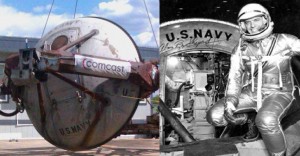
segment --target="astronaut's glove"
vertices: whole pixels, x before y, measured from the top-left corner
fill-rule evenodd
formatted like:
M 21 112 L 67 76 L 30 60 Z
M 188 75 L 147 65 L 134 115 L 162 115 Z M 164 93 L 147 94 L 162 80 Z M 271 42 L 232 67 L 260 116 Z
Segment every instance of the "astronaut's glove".
M 224 117 L 229 123 L 234 122 L 235 118 L 234 119 L 233 113 L 236 109 L 234 105 L 232 104 L 234 103 L 229 102 L 225 102 Z
M 234 114 L 235 110 L 236 112 L 236 107 L 230 102 L 226 102 L 225 105 L 224 113 L 224 117 L 227 121 L 229 123 L 235 125 L 241 125 L 245 124 L 248 118 L 248 115 L 246 113 Z
M 184 82 L 184 89 L 187 89 L 185 90 L 190 89 L 194 86 L 194 85 L 189 82 L 191 81 L 188 81 Z

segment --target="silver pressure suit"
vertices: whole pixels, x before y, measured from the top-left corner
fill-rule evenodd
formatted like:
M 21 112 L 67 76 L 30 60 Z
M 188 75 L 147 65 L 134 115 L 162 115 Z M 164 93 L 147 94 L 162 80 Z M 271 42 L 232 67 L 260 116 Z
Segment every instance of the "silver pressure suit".
M 220 100 L 207 112 L 207 121 L 215 126 L 224 126 L 229 123 L 224 118 L 224 102 L 232 102 L 237 109 L 234 113 L 243 113 L 255 110 L 257 111 L 255 122 L 262 136 L 266 146 L 271 153 L 276 153 L 286 150 L 286 142 L 280 122 L 282 118 L 286 116 L 287 111 L 290 107 L 293 96 L 294 87 L 293 76 L 290 63 L 291 56 L 300 54 L 300 40 L 294 36 L 286 34 L 273 34 L 268 37 L 258 41 L 251 42 L 241 41 L 239 45 L 234 51 L 231 57 L 231 64 L 226 92 L 226 96 Z

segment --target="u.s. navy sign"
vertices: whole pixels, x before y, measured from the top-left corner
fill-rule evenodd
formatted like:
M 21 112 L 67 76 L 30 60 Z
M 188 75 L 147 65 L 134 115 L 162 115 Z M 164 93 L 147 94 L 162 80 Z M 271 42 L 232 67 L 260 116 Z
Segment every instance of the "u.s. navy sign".
M 198 50 L 205 51 L 215 51 L 227 53 L 231 53 L 233 49 L 236 45 L 240 35 L 239 31 L 238 26 L 230 23 L 216 20 L 206 19 L 186 19 L 184 20 L 180 20 L 163 23 L 160 27 L 160 51 L 161 55 L 173 53 L 173 52 L 192 51 Z

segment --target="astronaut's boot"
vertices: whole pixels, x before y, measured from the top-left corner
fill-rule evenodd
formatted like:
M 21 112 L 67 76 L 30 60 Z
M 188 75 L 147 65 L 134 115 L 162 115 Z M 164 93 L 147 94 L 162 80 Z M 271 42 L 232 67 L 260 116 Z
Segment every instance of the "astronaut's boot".
M 257 127 L 255 123 L 255 121 L 256 113 L 249 113 L 249 116 L 247 121 L 248 127 L 248 132 L 243 136 L 243 140 L 249 142 L 249 141 L 253 141 L 257 140 L 259 136 L 259 132 Z

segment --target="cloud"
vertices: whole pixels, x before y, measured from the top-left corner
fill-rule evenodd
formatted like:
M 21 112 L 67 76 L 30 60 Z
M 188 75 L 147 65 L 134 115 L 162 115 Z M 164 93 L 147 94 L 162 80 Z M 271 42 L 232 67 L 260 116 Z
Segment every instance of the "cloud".
M 103 2 L 99 3 L 98 8 L 95 8 L 93 14 L 99 16 L 109 19 L 113 21 L 125 29 L 131 36 L 139 46 L 157 47 L 148 16 L 149 13 L 150 18 L 154 31 L 156 37 L 158 42 L 159 22 L 159 0 L 145 0 L 148 11 L 148 15 L 143 0 L 114 0 L 110 2 Z M 129 8 L 122 11 L 117 9 L 117 6 L 122 8 Z
M 25 12 L 19 11 L 12 7 L 4 5 L 0 3 L 0 21 L 5 21 L 0 26 L 0 35 L 9 36 L 37 37 L 41 37 L 42 32 L 47 19 L 48 13 L 42 14 L 36 14 Z M 46 32 L 55 26 L 63 22 L 72 18 L 72 16 L 65 14 L 58 15 L 56 14 L 51 14 L 51 15 L 48 22 Z
M 144 45 L 148 43 L 150 40 L 151 42 L 152 36 L 153 38 L 153 33 L 149 32 L 143 32 L 139 34 L 134 37 L 135 40 L 139 42 L 139 44 Z
M 139 46 L 156 47 L 155 39 L 151 27 L 145 7 L 143 0 L 112 0 L 104 2 L 96 3 L 94 10 L 91 8 L 89 13 L 77 12 L 76 17 L 80 17 L 89 15 L 98 16 L 108 19 L 119 25 L 128 32 L 137 44 Z M 21 11 L 13 7 L 6 5 L 0 0 L 0 20 L 6 22 L 2 22 L 0 26 L 0 35 L 8 36 L 36 37 L 41 37 L 44 26 L 45 25 L 49 10 L 51 6 L 49 5 L 41 5 L 34 7 L 33 12 L 29 12 Z M 66 13 L 66 10 L 54 6 L 54 7 L 50 16 L 45 33 L 56 26 L 63 22 L 74 18 L 72 13 Z M 155 34 L 156 38 L 160 36 L 158 35 L 159 29 L 159 0 L 145 0 L 149 13 L 152 24 Z
M 33 11 L 37 13 L 45 12 L 49 12 L 51 8 L 51 4 L 47 4 L 49 5 L 41 6 L 37 6 L 33 8 Z M 56 9 L 56 8 L 54 5 L 52 8 L 52 11 Z
M 105 2 L 99 3 L 99 9 L 104 11 L 108 13 L 106 14 L 109 14 L 117 16 L 126 14 L 131 12 L 133 9 L 132 5 L 128 4 L 129 0 L 113 0 L 109 2 Z
M 145 19 L 145 25 L 144 29 L 141 29 L 141 32 L 140 32 L 132 38 L 136 41 L 138 45 L 144 46 L 157 47 L 157 44 L 160 44 L 155 42 L 159 42 L 159 18 L 156 18 L 154 17 L 150 14 L 151 25 L 148 17 L 147 18 L 147 22 Z M 152 28 L 151 26 L 152 24 Z

